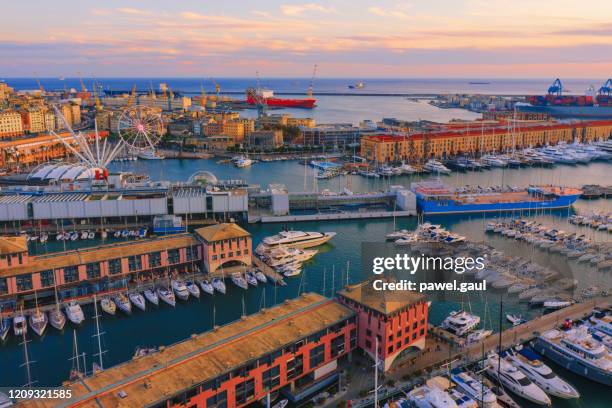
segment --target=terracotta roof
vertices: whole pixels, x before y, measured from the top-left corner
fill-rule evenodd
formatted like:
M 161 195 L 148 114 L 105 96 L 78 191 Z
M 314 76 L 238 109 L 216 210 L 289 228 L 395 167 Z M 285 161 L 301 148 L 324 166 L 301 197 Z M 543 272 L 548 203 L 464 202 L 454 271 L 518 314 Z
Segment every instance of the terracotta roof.
M 14 254 L 17 253 L 24 252 L 28 250 L 27 244 L 27 240 L 25 236 L 21 236 L 13 237 L 9 236 L 0 237 L 0 255 Z
M 207 242 L 211 242 L 230 239 L 232 238 L 245 237 L 250 236 L 249 232 L 248 232 L 236 224 L 232 223 L 222 223 L 196 229 L 195 232 L 197 234 L 203 239 Z
M 423 294 L 411 291 L 397 290 L 389 290 L 379 291 L 374 289 L 372 284 L 373 280 L 369 280 L 355 285 L 350 285 L 338 293 L 339 295 L 352 300 L 369 308 L 386 315 L 389 315 L 403 308 L 420 302 L 424 302 L 426 298 Z M 376 279 L 385 279 L 382 277 Z
M 197 242 L 192 234 L 181 234 L 171 236 L 152 239 L 146 239 L 124 243 L 106 245 L 70 251 L 30 257 L 27 264 L 0 270 L 0 277 L 12 276 L 71 266 L 84 264 L 92 262 L 98 262 L 121 257 L 125 257 L 135 255 L 140 255 L 164 250 L 180 248 L 196 245 Z
M 161 351 L 128 361 L 66 386 L 72 391 L 73 399 L 68 401 L 46 400 L 30 400 L 17 405 L 21 407 L 43 407 L 74 406 L 98 408 L 115 407 L 142 407 L 169 399 L 176 393 L 213 378 L 320 331 L 354 315 L 347 307 L 314 293 L 309 293 L 266 310 L 208 332 L 193 336 L 186 340 L 167 347 Z M 122 391 L 126 394 L 123 399 L 117 394 Z

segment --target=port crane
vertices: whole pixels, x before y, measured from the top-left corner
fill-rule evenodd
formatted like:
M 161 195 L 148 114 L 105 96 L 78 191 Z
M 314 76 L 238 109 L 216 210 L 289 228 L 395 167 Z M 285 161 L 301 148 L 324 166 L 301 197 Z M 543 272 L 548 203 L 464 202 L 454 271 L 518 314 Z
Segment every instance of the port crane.
M 561 96 L 564 89 L 562 84 L 559 78 L 558 77 L 548 89 L 548 94 L 553 95 Z
M 99 86 L 94 76 L 93 90 L 93 94 L 95 103 L 95 107 L 96 111 L 101 111 L 102 109 L 101 103 L 100 101 L 98 92 Z
M 36 73 L 34 73 L 35 78 L 39 89 L 42 95 L 43 93 L 44 95 L 45 91 L 44 88 L 41 83 Z
M 220 91 L 220 86 L 215 80 L 213 77 L 210 77 L 210 79 L 213 83 L 215 85 L 215 89 L 217 101 L 219 101 Z
M 84 82 L 82 78 L 82 76 L 80 72 L 78 72 L 80 84 L 81 84 L 81 88 L 83 93 L 86 93 L 87 91 L 87 89 Z
M 136 84 L 133 85 L 133 86 L 126 105 L 128 108 L 131 107 L 134 101 L 137 97 L 136 90 Z
M 308 97 L 312 97 L 313 95 L 314 82 L 315 80 L 317 69 L 317 64 L 314 64 L 313 72 L 307 94 Z
M 605 82 L 603 86 L 599 88 L 598 93 L 600 95 L 612 96 L 612 77 Z
M 266 99 L 263 94 L 260 83 L 259 71 L 256 71 L 256 89 L 252 93 L 256 103 L 258 115 L 258 120 L 267 115 L 267 108 L 268 108 Z
M 201 81 L 200 86 L 200 103 L 201 107 L 205 108 L 206 104 L 206 93 L 203 86 L 203 84 Z

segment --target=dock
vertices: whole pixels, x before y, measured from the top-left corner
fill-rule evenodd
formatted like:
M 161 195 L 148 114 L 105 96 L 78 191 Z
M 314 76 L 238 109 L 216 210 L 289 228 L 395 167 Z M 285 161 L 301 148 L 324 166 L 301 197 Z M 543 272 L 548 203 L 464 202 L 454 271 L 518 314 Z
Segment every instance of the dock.
M 261 222 L 262 223 L 279 223 L 290 222 L 313 221 L 345 220 L 354 219 L 370 219 L 381 218 L 404 217 L 408 217 L 417 215 L 414 211 L 343 211 L 345 212 L 331 213 L 323 213 L 296 215 L 274 216 L 273 215 L 253 216 L 249 215 L 248 222 L 253 223 Z

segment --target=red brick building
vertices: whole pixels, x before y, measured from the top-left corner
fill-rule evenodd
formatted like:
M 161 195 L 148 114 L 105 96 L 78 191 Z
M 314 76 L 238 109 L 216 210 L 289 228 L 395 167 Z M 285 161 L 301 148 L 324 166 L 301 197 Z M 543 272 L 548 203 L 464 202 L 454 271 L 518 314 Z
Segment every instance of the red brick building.
M 202 243 L 202 260 L 205 271 L 209 273 L 215 272 L 219 267 L 224 266 L 242 265 L 251 266 L 252 242 L 251 235 L 245 230 L 236 224 L 230 223 L 223 223 L 200 228 L 195 231 L 199 241 Z

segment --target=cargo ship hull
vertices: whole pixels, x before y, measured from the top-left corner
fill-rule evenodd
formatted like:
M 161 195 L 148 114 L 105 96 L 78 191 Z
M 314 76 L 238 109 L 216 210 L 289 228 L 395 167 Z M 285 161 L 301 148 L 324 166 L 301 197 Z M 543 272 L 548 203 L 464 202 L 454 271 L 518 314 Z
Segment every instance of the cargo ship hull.
M 417 197 L 417 205 L 420 211 L 424 214 L 436 215 L 447 214 L 475 213 L 498 212 L 506 212 L 519 210 L 524 211 L 547 209 L 555 209 L 566 208 L 572 205 L 579 197 L 579 195 L 563 195 L 552 199 L 536 200 L 538 199 L 513 202 L 479 203 L 470 204 L 452 200 L 428 200 L 423 198 Z
M 270 98 L 265 98 L 266 104 L 271 107 L 296 108 L 313 109 L 316 105 L 316 99 L 312 98 L 302 99 L 288 99 L 272 97 Z M 247 96 L 246 102 L 249 104 L 254 105 L 258 102 L 251 96 Z
M 516 108 L 518 112 L 539 113 L 547 113 L 554 117 L 565 118 L 586 118 L 599 119 L 612 118 L 612 106 L 564 106 L 546 105 L 540 106 L 516 104 Z

